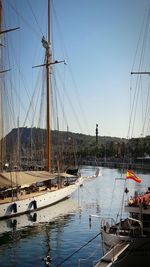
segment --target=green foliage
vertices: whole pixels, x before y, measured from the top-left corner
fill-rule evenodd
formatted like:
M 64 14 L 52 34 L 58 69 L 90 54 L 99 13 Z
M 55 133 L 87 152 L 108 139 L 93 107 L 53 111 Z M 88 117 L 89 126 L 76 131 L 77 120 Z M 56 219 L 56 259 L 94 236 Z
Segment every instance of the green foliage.
M 96 137 L 88 135 L 63 131 L 59 133 L 59 139 L 58 136 L 58 131 L 52 131 L 52 143 L 54 154 L 57 150 L 58 143 L 58 139 L 61 146 L 67 151 L 63 154 L 67 153 L 68 140 L 70 139 L 74 140 L 75 151 L 78 158 L 85 158 L 92 157 L 105 158 L 103 157 L 112 158 L 121 158 L 125 157 L 129 158 L 130 157 L 134 158 L 139 157 L 143 157 L 150 154 L 150 136 L 143 138 L 135 138 L 128 140 L 124 138 L 111 137 L 107 136 L 98 136 L 98 143 L 96 143 Z M 46 145 L 46 130 L 37 128 L 30 129 L 32 128 L 23 127 L 25 128 L 19 128 L 19 141 L 20 151 L 27 151 L 32 146 L 33 151 L 35 150 L 41 151 Z M 14 129 L 5 137 L 6 151 L 6 158 L 9 159 L 16 149 L 18 142 L 18 129 Z

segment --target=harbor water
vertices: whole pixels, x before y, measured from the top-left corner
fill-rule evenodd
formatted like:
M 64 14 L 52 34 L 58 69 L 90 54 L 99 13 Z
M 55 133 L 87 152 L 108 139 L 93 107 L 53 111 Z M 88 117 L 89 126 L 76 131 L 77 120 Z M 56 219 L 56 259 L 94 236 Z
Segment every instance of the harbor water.
M 99 177 L 88 179 L 88 176 L 94 174 L 97 167 L 85 166 L 81 169 L 81 173 L 87 177 L 82 187 L 81 187 L 68 199 L 55 205 L 33 213 L 20 216 L 6 220 L 0 221 L 0 267 L 35 267 L 40 267 L 49 266 L 54 267 L 58 266 L 67 267 L 81 267 L 83 266 L 90 267 L 94 266 L 103 254 L 103 246 L 101 241 L 100 228 L 100 223 L 101 217 L 105 217 L 110 216 L 116 219 L 122 206 L 122 197 L 125 187 L 124 179 L 125 174 L 122 175 L 118 169 L 100 168 L 101 172 Z M 142 179 L 142 183 L 138 184 L 131 180 L 126 182 L 129 191 L 124 198 L 124 202 L 137 190 L 142 192 L 146 191 L 149 184 L 149 174 L 144 174 L 140 173 L 138 174 Z M 89 222 L 89 215 L 95 215 L 91 217 L 92 219 L 90 224 Z M 124 212 L 122 216 L 127 216 Z

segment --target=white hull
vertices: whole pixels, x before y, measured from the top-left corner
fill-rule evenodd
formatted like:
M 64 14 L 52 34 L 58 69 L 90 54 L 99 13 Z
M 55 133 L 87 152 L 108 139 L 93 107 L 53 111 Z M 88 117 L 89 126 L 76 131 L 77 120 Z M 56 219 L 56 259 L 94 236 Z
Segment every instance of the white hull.
M 76 183 L 62 188 L 51 192 L 52 191 L 47 191 L 40 195 L 34 196 L 31 197 L 29 194 L 29 198 L 24 199 L 15 201 L 14 202 L 4 203 L 0 204 L 0 219 L 8 218 L 11 217 L 26 213 L 32 212 L 32 211 L 41 209 L 48 206 L 52 205 L 69 197 L 82 183 L 82 178 L 79 178 L 76 182 Z
M 51 222 L 58 218 L 58 217 L 71 214 L 75 211 L 80 208 L 78 205 L 79 204 L 71 199 L 68 199 L 51 206 L 50 206 L 38 211 L 34 211 L 30 213 L 21 215 L 17 217 L 0 220 L 0 234 L 14 230 L 19 230 L 25 227 L 30 226 L 34 226 L 38 224 L 38 225 L 45 222 Z

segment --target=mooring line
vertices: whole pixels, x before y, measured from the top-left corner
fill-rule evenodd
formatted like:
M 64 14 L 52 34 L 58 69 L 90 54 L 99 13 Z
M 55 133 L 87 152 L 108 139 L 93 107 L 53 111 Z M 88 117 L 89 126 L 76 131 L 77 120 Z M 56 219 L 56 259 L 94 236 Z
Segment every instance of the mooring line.
M 99 233 L 92 238 L 87 242 L 85 243 L 87 244 L 85 244 L 77 250 L 75 251 L 60 263 L 56 265 L 56 267 L 60 266 L 69 259 L 75 254 L 78 252 L 84 247 L 91 242 L 101 234 L 101 232 Z

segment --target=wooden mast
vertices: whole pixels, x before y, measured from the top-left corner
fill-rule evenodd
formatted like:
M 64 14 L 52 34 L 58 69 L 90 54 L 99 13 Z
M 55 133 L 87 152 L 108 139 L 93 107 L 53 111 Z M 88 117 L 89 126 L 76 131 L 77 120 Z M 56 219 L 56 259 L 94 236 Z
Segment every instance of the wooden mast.
M 51 87 L 50 80 L 50 65 L 51 59 L 50 42 L 50 0 L 48 0 L 48 47 L 46 51 L 46 60 L 47 78 L 47 171 L 51 171 L 51 133 L 50 116 L 50 94 L 51 90 L 50 85 Z
M 2 1 L 0 0 L 0 30 L 1 32 L 2 22 Z
M 45 49 L 46 53 L 46 59 L 44 64 L 33 66 L 33 68 L 39 67 L 46 66 L 46 78 L 47 76 L 46 84 L 47 88 L 46 89 L 46 94 L 47 100 L 46 105 L 47 103 L 46 114 L 46 146 L 45 150 L 46 162 L 46 170 L 49 172 L 51 172 L 51 135 L 50 112 L 50 107 L 51 109 L 50 102 L 51 89 L 50 76 L 50 65 L 55 63 L 51 62 L 52 54 L 51 56 L 50 41 L 50 0 L 47 0 L 48 16 L 48 27 L 47 32 L 48 30 L 48 36 L 47 41 L 43 35 L 42 40 L 42 44 Z
M 3 139 L 2 132 L 2 127 L 3 129 L 2 124 L 2 92 L 0 92 L 0 130 L 1 128 L 0 133 L 0 159 L 1 163 L 0 167 L 0 171 L 2 171 L 3 161 L 3 157 L 2 150 L 3 146 L 2 137 Z M 0 0 L 0 33 L 2 30 L 2 1 Z M 1 50 L 0 53 L 0 68 L 1 66 L 1 59 L 2 61 L 1 56 Z M 0 38 L 0 46 L 1 44 L 1 36 Z
M 0 126 L 1 130 L 0 135 L 0 158 L 1 164 L 0 168 L 2 172 L 3 166 L 4 155 L 3 148 L 4 144 L 3 143 L 4 134 L 3 129 L 4 129 L 3 122 L 3 113 L 2 115 L 3 109 L 2 93 L 2 89 L 1 88 L 0 95 Z M 4 34 L 19 29 L 19 27 L 15 28 L 8 29 L 2 30 L 2 0 L 0 0 L 0 47 L 4 47 L 5 46 L 1 43 L 2 39 L 1 37 L 3 33 Z M 2 54 L 0 50 L 0 73 L 4 73 L 10 71 L 10 69 L 3 69 L 2 66 Z
M 51 112 L 50 113 L 51 107 L 50 103 L 51 89 L 51 81 L 50 77 L 51 73 L 50 70 L 51 70 L 50 66 L 54 64 L 62 63 L 66 64 L 64 60 L 60 61 L 55 60 L 57 61 L 52 62 L 52 56 L 50 47 L 51 43 L 50 28 L 50 6 L 51 0 L 48 0 L 48 39 L 47 41 L 43 35 L 42 42 L 43 46 L 46 50 L 46 63 L 41 65 L 35 66 L 33 67 L 37 67 L 46 66 L 47 78 L 47 131 L 46 154 L 46 158 L 47 162 L 46 167 L 47 171 L 51 172 L 52 167 L 51 160 L 52 162 L 51 141 L 51 126 L 50 122 Z

